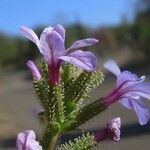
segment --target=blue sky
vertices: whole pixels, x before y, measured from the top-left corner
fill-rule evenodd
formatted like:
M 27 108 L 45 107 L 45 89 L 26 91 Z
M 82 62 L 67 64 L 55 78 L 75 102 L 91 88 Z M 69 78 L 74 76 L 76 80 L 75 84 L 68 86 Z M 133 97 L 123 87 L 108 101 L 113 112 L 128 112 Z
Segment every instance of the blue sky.
M 106 25 L 115 25 L 121 22 L 121 18 L 123 14 L 125 14 L 129 17 L 131 18 L 132 11 L 131 10 L 131 1 L 135 1 L 133 0 L 0 0 L 0 31 L 3 32 L 13 34 L 18 34 L 18 29 L 20 25 L 24 25 L 30 27 L 34 27 L 34 26 L 42 24 L 46 25 L 51 24 L 55 24 L 59 23 L 64 25 L 66 24 L 73 23 L 77 21 L 79 21 L 84 24 L 93 27 L 101 26 Z

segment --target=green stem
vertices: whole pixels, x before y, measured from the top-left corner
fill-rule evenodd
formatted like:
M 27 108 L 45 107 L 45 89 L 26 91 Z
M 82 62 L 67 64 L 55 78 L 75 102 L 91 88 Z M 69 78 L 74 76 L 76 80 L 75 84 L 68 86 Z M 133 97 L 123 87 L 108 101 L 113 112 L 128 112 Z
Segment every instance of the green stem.
M 43 135 L 41 142 L 41 143 L 43 150 L 54 150 L 55 148 L 55 144 L 56 146 L 57 139 L 59 135 L 59 132 L 51 133 L 48 128 L 46 128 Z
M 55 97 L 56 107 L 56 113 L 55 111 L 56 117 L 58 122 L 60 123 L 64 121 L 64 107 L 62 99 L 63 99 L 62 92 L 62 88 L 60 84 L 55 87 L 54 88 Z
M 58 138 L 59 134 L 56 134 L 56 135 L 52 137 L 49 143 L 48 150 L 55 150 L 56 143 Z

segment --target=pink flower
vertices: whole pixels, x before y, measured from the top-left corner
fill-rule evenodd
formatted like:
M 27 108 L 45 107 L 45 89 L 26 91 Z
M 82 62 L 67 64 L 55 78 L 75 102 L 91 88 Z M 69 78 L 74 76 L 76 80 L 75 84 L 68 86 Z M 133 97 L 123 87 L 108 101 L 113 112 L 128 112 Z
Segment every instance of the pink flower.
M 108 126 L 104 129 L 100 131 L 97 131 L 94 136 L 96 141 L 98 142 L 102 141 L 106 139 L 110 139 L 114 141 L 114 142 L 118 142 L 120 140 L 120 136 L 121 132 L 120 133 L 121 123 L 121 119 L 118 117 L 113 119 L 105 125 Z
M 144 104 L 141 98 L 143 98 L 150 99 L 150 82 L 144 82 L 145 78 L 145 76 L 140 77 L 140 78 L 135 74 L 132 73 L 128 71 L 125 71 L 121 72 L 118 66 L 115 61 L 111 60 L 108 60 L 104 65 L 104 67 L 114 74 L 117 78 L 116 85 L 114 89 L 107 95 L 103 98 L 103 101 L 107 107 L 113 104 L 114 103 L 119 101 L 122 105 L 128 109 L 130 109 L 134 110 L 138 118 L 140 125 L 145 125 L 149 120 L 149 118 L 150 116 L 148 107 Z
M 42 150 L 42 147 L 40 146 L 38 141 L 36 141 L 36 136 L 34 132 L 35 131 L 29 130 L 25 130 L 27 131 L 18 134 L 16 144 L 16 150 Z

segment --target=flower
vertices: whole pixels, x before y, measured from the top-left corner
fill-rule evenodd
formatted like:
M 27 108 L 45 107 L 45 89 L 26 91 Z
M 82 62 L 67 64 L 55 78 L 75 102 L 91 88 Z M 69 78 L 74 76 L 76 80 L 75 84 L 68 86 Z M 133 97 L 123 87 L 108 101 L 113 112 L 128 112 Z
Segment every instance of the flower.
M 41 79 L 41 75 L 39 71 L 33 61 L 29 60 L 27 63 L 27 65 L 32 74 L 33 78 L 35 78 L 35 80 L 40 80 Z
M 108 95 L 104 97 L 104 103 L 108 106 L 118 101 L 124 106 L 129 109 L 133 109 L 135 112 L 141 125 L 145 125 L 148 122 L 149 118 L 149 110 L 146 106 L 141 99 L 141 97 L 145 98 L 150 99 L 150 82 L 142 82 L 145 80 L 145 76 L 138 78 L 137 75 L 132 73 L 128 71 L 125 71 L 121 72 L 115 61 L 111 60 L 108 60 L 104 65 L 104 67 L 114 74 L 116 77 L 117 75 L 117 81 L 116 86 L 112 92 Z
M 35 135 L 34 131 L 30 130 L 25 130 L 27 131 L 18 134 L 16 144 L 16 150 L 42 150 L 42 148 L 39 144 L 39 142 L 34 139 L 36 139 L 36 135 Z
M 114 142 L 118 142 L 120 140 L 120 136 L 121 132 L 120 133 L 121 123 L 121 119 L 118 117 L 111 120 L 111 121 L 107 123 L 107 127 L 109 132 L 109 136 L 111 140 L 112 139 Z
M 64 47 L 65 39 L 65 30 L 62 25 L 58 24 L 58 25 L 54 27 L 50 26 L 46 28 L 45 28 L 40 37 L 40 40 L 37 36 L 34 32 L 34 31 L 26 27 L 22 26 L 20 27 L 20 31 L 23 35 L 36 44 L 40 52 L 43 56 L 45 60 L 48 65 L 49 71 L 49 79 L 50 83 L 55 84 L 57 84 L 59 80 L 59 76 L 60 66 L 62 63 L 62 61 L 65 61 L 74 65 L 84 70 L 89 71 L 95 71 L 97 63 L 97 61 L 96 56 L 92 53 L 88 51 L 84 52 L 85 51 L 80 50 L 80 48 L 87 47 L 97 43 L 98 41 L 97 39 L 91 38 L 75 41 L 72 46 L 65 50 L 65 45 Z M 73 52 L 68 52 L 72 50 L 77 50 Z
M 110 121 L 105 125 L 108 127 L 100 131 L 97 131 L 94 135 L 96 141 L 99 142 L 104 140 L 108 138 L 114 141 L 114 142 L 118 142 L 120 140 L 120 136 L 121 132 L 120 133 L 121 124 L 121 120 L 118 116 L 117 118 L 115 118 Z

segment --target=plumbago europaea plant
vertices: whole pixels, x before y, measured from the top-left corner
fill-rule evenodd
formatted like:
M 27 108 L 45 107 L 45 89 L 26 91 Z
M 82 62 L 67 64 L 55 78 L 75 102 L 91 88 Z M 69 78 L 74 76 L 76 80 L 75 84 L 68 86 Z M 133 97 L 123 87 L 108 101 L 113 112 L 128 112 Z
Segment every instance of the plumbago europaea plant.
M 91 38 L 75 41 L 67 50 L 64 45 L 65 41 L 65 29 L 60 25 L 53 27 L 49 26 L 44 30 L 39 39 L 34 31 L 26 27 L 21 26 L 20 30 L 23 35 L 36 44 L 42 56 L 40 72 L 32 60 L 28 60 L 27 65 L 33 76 L 34 89 L 37 96 L 42 107 L 42 109 L 39 113 L 44 118 L 43 127 L 44 129 L 41 138 L 37 142 L 34 131 L 28 130 L 18 134 L 16 144 L 16 150 L 52 150 L 56 149 L 61 150 L 91 150 L 100 142 L 106 139 L 110 139 L 116 142 L 120 140 L 120 135 L 121 119 L 118 117 L 111 120 L 106 123 L 106 126 L 103 130 L 92 133 L 86 133 L 81 136 L 61 145 L 57 144 L 60 136 L 65 133 L 70 131 L 79 130 L 80 126 L 90 120 L 90 119 L 104 111 L 114 103 L 119 101 L 124 106 L 129 109 L 133 109 L 136 113 L 140 124 L 143 125 L 147 123 L 149 119 L 149 111 L 141 100 L 141 97 L 150 98 L 150 82 L 144 82 L 145 76 L 139 78 L 134 74 L 128 71 L 121 72 L 114 60 L 108 60 L 104 65 L 104 67 L 114 74 L 117 78 L 116 85 L 110 94 L 100 98 L 84 106 L 84 101 L 88 98 L 93 89 L 101 84 L 104 79 L 103 74 L 101 70 L 96 70 L 97 64 L 97 60 L 95 55 L 88 51 L 82 51 L 81 48 L 91 46 L 97 43 L 98 40 Z

